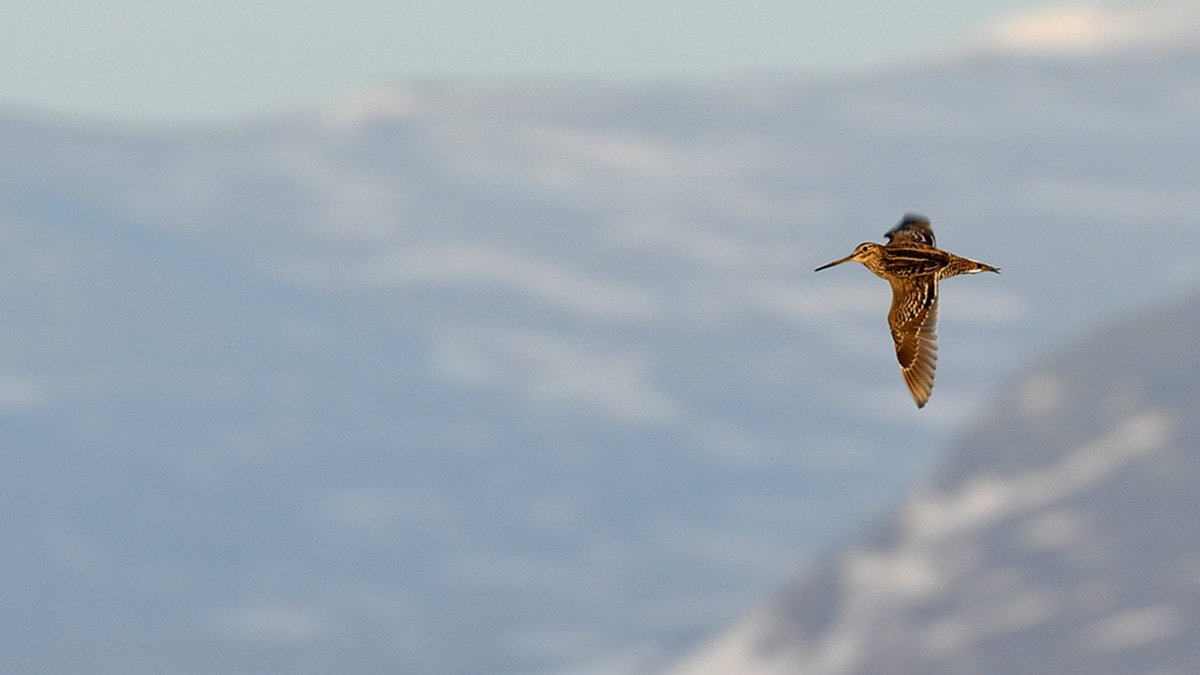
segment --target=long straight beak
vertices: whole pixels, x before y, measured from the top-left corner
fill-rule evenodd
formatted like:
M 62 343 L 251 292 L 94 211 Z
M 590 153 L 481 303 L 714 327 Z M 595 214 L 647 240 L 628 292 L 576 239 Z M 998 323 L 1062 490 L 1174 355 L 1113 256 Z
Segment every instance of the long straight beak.
M 813 271 L 819 271 L 841 264 L 853 260 L 853 255 L 841 259 L 828 263 L 817 268 Z

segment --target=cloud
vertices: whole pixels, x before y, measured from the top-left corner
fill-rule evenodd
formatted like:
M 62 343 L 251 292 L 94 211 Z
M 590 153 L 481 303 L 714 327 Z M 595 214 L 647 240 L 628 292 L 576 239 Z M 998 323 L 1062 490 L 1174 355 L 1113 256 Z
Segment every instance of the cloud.
M 643 214 L 620 225 L 618 234 L 625 243 L 640 247 L 659 255 L 664 251 L 708 266 L 726 268 L 744 264 L 755 259 L 750 246 L 727 235 L 704 229 L 695 225 L 686 225 L 675 222 L 668 217 L 659 217 L 653 214 Z
M 497 250 L 450 246 L 401 252 L 387 255 L 361 268 L 360 280 L 367 285 L 378 286 L 406 285 L 463 286 L 484 289 L 503 289 L 576 314 L 607 317 L 645 317 L 657 310 L 657 303 L 652 295 L 619 283 L 592 279 L 542 260 L 536 260 Z
M 952 317 L 952 321 L 988 327 L 995 327 L 1016 324 L 1027 312 L 1027 302 L 1020 296 L 1012 292 L 982 288 L 973 288 L 967 285 L 957 285 L 948 292 L 944 289 L 940 294 L 941 311 L 943 316 Z
M 402 507 L 398 496 L 390 491 L 379 489 L 336 490 L 324 497 L 317 510 L 321 517 L 345 527 L 374 530 L 386 530 L 393 525 Z
M 415 90 L 396 88 L 368 88 L 353 91 L 343 97 L 321 115 L 320 120 L 331 132 L 340 135 L 351 135 L 360 131 L 364 127 L 374 123 L 416 118 L 429 115 L 435 112 L 436 108 L 430 99 Z
M 651 424 L 671 424 L 683 414 L 680 404 L 652 382 L 649 357 L 601 344 L 588 345 L 578 341 L 535 331 L 518 329 L 480 330 L 461 329 L 442 336 L 435 351 L 437 364 L 444 373 L 460 381 L 508 390 L 536 407 L 546 409 L 563 408 L 587 411 L 595 415 L 632 423 Z
M 443 159 L 447 165 L 466 175 L 524 189 L 534 189 L 549 197 L 569 197 L 574 208 L 585 202 L 608 208 L 683 199 L 688 204 L 702 203 L 723 210 L 764 205 L 752 184 L 760 171 L 780 161 L 780 150 L 751 137 L 711 139 L 687 143 L 674 141 L 654 133 L 613 129 L 600 129 L 555 122 L 466 117 L 440 117 L 430 131 L 435 142 L 444 149 Z
M 1022 541 L 1030 548 L 1036 550 L 1069 552 L 1075 550 L 1082 550 L 1084 546 L 1092 543 L 1091 525 L 1086 514 L 1076 510 L 1061 509 L 1052 511 L 1036 517 L 1022 527 Z
M 1042 373 L 1029 378 L 1020 385 L 1017 394 L 1017 413 L 1027 420 L 1042 422 L 1056 418 L 1067 401 L 1068 384 L 1061 378 L 1048 373 Z
M 247 641 L 284 642 L 299 642 L 314 638 L 328 631 L 327 622 L 315 613 L 301 608 L 286 605 L 256 604 L 236 608 L 219 615 L 213 623 L 217 632 L 226 636 Z
M 852 316 L 877 318 L 886 311 L 891 297 L 886 285 L 854 283 L 847 283 L 837 286 L 814 288 L 807 288 L 794 285 L 781 285 L 763 284 L 752 289 L 747 300 L 768 313 L 804 325 L 820 322 L 830 317 L 848 318 Z
M 1083 55 L 1124 48 L 1152 47 L 1183 42 L 1194 37 L 1200 25 L 1200 12 L 1193 3 L 1176 1 L 1117 8 L 1104 8 L 1080 6 L 1045 9 L 1007 19 L 991 28 L 984 37 L 986 43 L 1003 51 L 1034 54 L 1049 53 L 1079 54 Z
M 1019 187 L 1020 200 L 1029 206 L 1050 214 L 1068 214 L 1078 217 L 1091 217 L 1098 222 L 1117 221 L 1123 225 L 1131 220 L 1146 224 L 1175 222 L 1182 214 L 1200 211 L 1200 197 L 1191 189 L 1178 186 L 1090 181 L 1072 179 L 1043 178 L 1032 180 Z
M 1098 651 L 1109 652 L 1140 647 L 1174 637 L 1184 629 L 1184 613 L 1168 604 L 1130 610 L 1095 622 L 1089 629 L 1089 641 Z
M 52 399 L 50 386 L 43 381 L 32 377 L 21 375 L 0 376 L 0 409 L 19 410 L 29 410 L 47 405 Z
M 431 490 L 408 488 L 404 490 L 380 487 L 354 487 L 326 491 L 315 499 L 312 505 L 312 514 L 319 520 L 335 526 L 341 530 L 350 529 L 378 533 L 401 525 L 408 528 L 438 529 L 444 533 L 457 526 L 456 518 L 442 496 Z

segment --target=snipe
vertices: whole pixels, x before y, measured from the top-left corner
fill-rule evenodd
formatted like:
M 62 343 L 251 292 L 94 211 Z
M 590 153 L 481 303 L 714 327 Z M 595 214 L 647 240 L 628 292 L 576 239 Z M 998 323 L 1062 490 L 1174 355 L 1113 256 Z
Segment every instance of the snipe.
M 888 281 L 892 287 L 893 297 L 888 319 L 903 377 L 918 407 L 923 407 L 931 396 L 937 356 L 938 281 L 950 277 L 987 271 L 999 273 L 998 268 L 938 249 L 933 231 L 927 218 L 916 214 L 906 214 L 900 223 L 885 234 L 888 244 L 864 243 L 857 246 L 851 255 L 818 267 L 818 271 L 850 261 L 860 262 L 872 272 Z

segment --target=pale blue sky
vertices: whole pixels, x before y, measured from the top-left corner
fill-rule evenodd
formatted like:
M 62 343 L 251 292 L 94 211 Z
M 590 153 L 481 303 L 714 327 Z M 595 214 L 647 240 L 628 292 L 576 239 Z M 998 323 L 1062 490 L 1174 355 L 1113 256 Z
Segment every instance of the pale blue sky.
M 580 74 L 639 79 L 718 76 L 755 71 L 793 70 L 818 76 L 851 72 L 929 53 L 960 43 L 1000 19 L 1034 8 L 1052 6 L 1053 0 L 694 0 L 286 0 L 8 0 L 0 4 L 0 109 L 131 123 L 213 123 L 321 106 L 354 89 L 443 76 L 482 78 Z

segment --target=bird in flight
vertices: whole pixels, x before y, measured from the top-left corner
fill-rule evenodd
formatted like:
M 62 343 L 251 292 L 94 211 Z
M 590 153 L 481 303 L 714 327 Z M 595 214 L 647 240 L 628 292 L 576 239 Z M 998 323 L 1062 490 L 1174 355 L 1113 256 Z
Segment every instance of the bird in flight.
M 903 378 L 918 408 L 922 408 L 930 398 L 936 366 L 937 348 L 938 281 L 962 274 L 973 274 L 986 271 L 999 273 L 1001 269 L 938 249 L 930 222 L 926 217 L 911 213 L 905 215 L 899 224 L 886 233 L 887 243 L 882 245 L 869 242 L 859 244 L 849 256 L 818 267 L 816 272 L 850 261 L 860 262 L 876 275 L 888 281 L 892 288 L 893 297 L 888 320 Z

